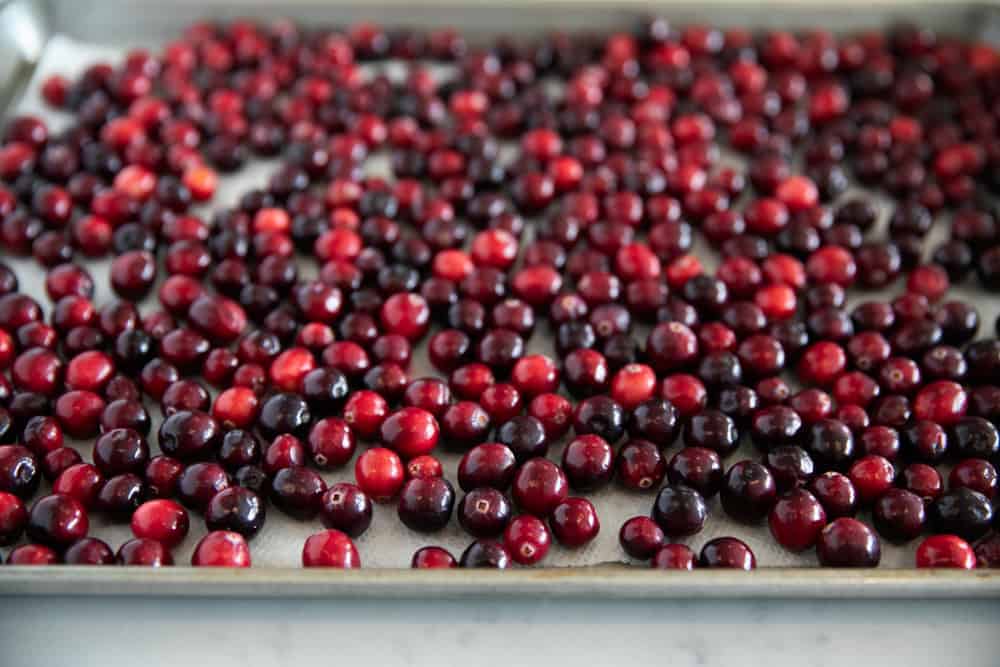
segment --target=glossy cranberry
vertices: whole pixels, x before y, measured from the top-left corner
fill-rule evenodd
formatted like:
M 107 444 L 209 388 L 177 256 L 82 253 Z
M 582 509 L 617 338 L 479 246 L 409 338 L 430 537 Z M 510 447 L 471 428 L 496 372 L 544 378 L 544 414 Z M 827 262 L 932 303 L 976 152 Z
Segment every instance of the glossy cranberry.
M 701 530 L 708 515 L 708 508 L 702 495 L 692 488 L 680 484 L 676 485 L 671 484 L 661 489 L 653 506 L 652 517 L 663 530 L 666 535 L 672 537 L 681 537 L 695 534 Z
M 934 422 L 924 420 L 914 422 L 900 431 L 904 451 L 922 461 L 933 462 L 941 459 L 949 449 L 949 438 L 944 428 Z
M 969 458 L 992 459 L 1000 452 L 1000 436 L 995 425 L 982 417 L 963 417 L 954 423 L 948 432 L 948 451 L 959 458 Z
M 511 506 L 505 495 L 496 489 L 485 487 L 471 490 L 461 501 L 458 510 L 458 519 L 464 530 L 474 537 L 481 538 L 498 536 L 503 532 L 511 517 Z
M 693 570 L 698 562 L 697 555 L 686 545 L 675 543 L 670 544 L 665 544 L 656 550 L 651 558 L 650 565 L 653 569 L 681 570 Z M 712 553 L 713 557 L 717 554 Z
M 204 412 L 181 410 L 167 417 L 160 426 L 158 440 L 162 452 L 183 461 L 204 459 L 215 453 L 221 441 L 222 435 L 218 423 L 210 416 Z
M 48 350 L 40 347 L 34 347 L 18 355 L 14 361 L 11 374 L 15 386 L 23 390 L 39 393 L 51 397 L 58 389 L 62 382 L 63 374 L 63 364 L 55 354 Z
M 505 546 L 497 542 L 486 540 L 476 540 L 463 553 L 459 562 L 461 567 L 467 568 L 507 569 L 510 565 L 511 555 Z
M 834 518 L 845 516 L 853 516 L 857 509 L 857 493 L 849 478 L 841 473 L 830 471 L 816 476 L 809 484 L 809 489 L 823 505 L 829 518 Z
M 271 438 L 285 433 L 303 437 L 307 436 L 311 415 L 307 402 L 303 397 L 297 394 L 289 393 L 277 393 L 264 401 L 261 407 L 257 424 L 262 434 L 266 437 Z M 345 420 L 352 423 L 346 416 L 348 412 L 345 406 Z
M 929 506 L 928 515 L 931 524 L 936 531 L 942 533 L 954 534 L 969 540 L 977 539 L 986 533 L 993 518 L 994 512 L 989 500 L 985 495 L 968 488 L 959 487 L 948 491 L 939 497 Z
M 710 449 L 722 456 L 732 453 L 737 447 L 739 435 L 735 423 L 729 416 L 715 410 L 707 409 L 691 417 L 685 425 L 683 435 L 685 444 L 689 447 L 700 447 Z
M 46 546 L 38 544 L 24 544 L 12 550 L 8 556 L 7 564 L 14 566 L 19 565 L 24 566 L 51 565 L 59 563 L 59 556 L 56 551 Z
M 579 547 L 593 540 L 599 532 L 600 526 L 596 510 L 589 500 L 574 497 L 566 499 L 557 505 L 553 511 L 550 520 L 552 533 L 563 546 L 574 548 Z
M 855 456 L 855 448 L 854 437 L 849 428 L 843 423 L 833 419 L 821 419 L 810 426 L 805 436 L 806 449 L 819 466 L 824 469 L 839 469 L 847 467 Z
M 750 547 L 740 540 L 733 537 L 720 537 L 707 542 L 702 548 L 699 558 L 699 567 L 736 569 L 749 571 L 756 568 L 756 559 Z
M 398 455 L 394 451 L 384 448 L 373 448 L 362 454 L 355 463 L 355 476 L 359 487 L 368 495 L 378 502 L 388 501 L 398 493 L 404 484 L 405 474 L 404 466 Z
M 671 322 L 657 325 L 650 333 L 646 343 L 646 353 L 650 366 L 656 371 L 660 373 L 672 371 L 683 367 L 693 362 L 698 354 L 698 341 L 691 329 L 678 322 Z
M 464 491 L 468 492 L 481 487 L 489 487 L 504 491 L 509 487 L 513 480 L 516 469 L 516 461 L 514 453 L 509 447 L 498 443 L 485 443 L 472 448 L 462 457 L 458 469 L 458 477 L 459 485 Z
M 557 505 L 567 498 L 568 490 L 568 483 L 565 475 L 559 467 L 544 458 L 534 458 L 524 463 L 514 475 L 512 492 L 514 500 L 522 510 L 540 517 L 548 517 Z
M 322 495 L 327 491 L 327 486 L 324 480 L 316 473 L 309 469 L 302 466 L 291 466 L 280 470 L 273 477 L 270 489 L 271 497 L 277 507 L 285 513 L 298 520 L 304 520 L 314 518 L 320 512 Z
M 174 561 L 168 547 L 158 541 L 147 538 L 136 538 L 127 541 L 121 545 L 115 557 L 115 562 L 122 565 L 155 567 L 172 566 Z
M 875 455 L 867 455 L 854 462 L 849 469 L 848 476 L 856 490 L 860 503 L 864 506 L 875 501 L 892 486 L 895 476 L 895 470 L 891 462 L 881 456 Z
M 255 491 L 237 486 L 224 489 L 214 495 L 205 510 L 205 520 L 209 531 L 231 531 L 250 539 L 259 531 L 265 520 L 265 504 Z
M 991 500 L 996 496 L 998 489 L 998 481 L 996 469 L 990 462 L 980 458 L 971 458 L 960 461 L 949 474 L 948 483 L 950 489 L 961 488 L 969 488 L 982 494 Z
M 85 508 L 77 499 L 61 494 L 54 494 L 41 498 L 31 507 L 25 529 L 28 536 L 32 541 L 60 551 L 86 536 L 89 529 L 89 520 Z
M 752 442 L 759 448 L 766 451 L 777 447 L 798 444 L 803 433 L 803 422 L 797 411 L 782 405 L 774 405 L 763 408 L 753 415 L 750 430 Z
M 0 492 L 0 545 L 7 546 L 15 543 L 21 535 L 28 521 L 28 512 L 23 501 L 12 493 Z
M 34 455 L 25 447 L 18 445 L 1 445 L 0 450 L 0 491 L 9 493 L 19 497 L 23 500 L 31 498 L 37 490 L 40 484 L 39 465 Z M 67 466 L 79 462 L 79 455 L 75 461 L 52 471 L 55 478 Z M 46 457 L 63 449 L 59 448 L 47 453 Z
M 321 519 L 325 527 L 339 530 L 352 537 L 357 537 L 364 533 L 371 523 L 373 511 L 371 502 L 365 492 L 359 487 L 349 483 L 338 483 L 331 486 L 322 497 L 320 513 Z
M 63 446 L 64 438 L 62 429 L 57 421 L 51 417 L 37 416 L 29 419 L 24 427 L 21 438 L 23 445 L 29 449 L 37 456 L 43 456 L 47 453 Z
M 210 532 L 198 542 L 192 555 L 191 564 L 197 567 L 251 567 L 251 557 L 249 547 L 244 537 L 238 533 L 227 531 L 220 530 Z
M 821 531 L 817 545 L 817 554 L 821 565 L 829 567 L 876 567 L 881 559 L 881 547 L 877 536 L 868 526 L 854 519 L 848 518 L 837 518 Z
M 61 472 L 53 483 L 53 492 L 69 496 L 80 502 L 85 508 L 89 509 L 93 507 L 101 488 L 104 484 L 105 478 L 95 466 L 87 463 L 80 463 L 70 466 Z
M 887 540 L 894 543 L 901 543 L 909 541 L 916 537 L 923 531 L 926 521 L 925 503 L 921 497 L 910 491 L 902 489 L 890 489 L 878 498 L 874 505 L 872 513 L 874 526 L 880 535 Z
M 411 568 L 416 569 L 428 569 L 451 568 L 457 567 L 458 563 L 452 554 L 442 547 L 429 546 L 418 549 L 414 554 L 411 560 Z
M 505 549 L 514 561 L 523 565 L 532 565 L 541 561 L 547 555 L 551 541 L 550 533 L 544 522 L 533 516 L 525 514 L 513 518 L 506 527 L 503 537 L 503 544 Z
M 109 565 L 115 563 L 115 554 L 105 542 L 97 538 L 89 537 L 77 541 L 70 546 L 64 554 L 64 562 L 69 565 Z
M 675 438 L 678 427 L 678 414 L 672 403 L 666 399 L 654 398 L 642 403 L 632 410 L 628 420 L 628 433 L 633 437 L 662 443 L 666 445 L 672 443 Z
M 976 567 L 977 561 L 976 555 L 969 543 L 954 535 L 935 535 L 927 538 L 918 546 L 915 558 L 916 568 L 945 568 L 972 569 Z
M 770 511 L 768 522 L 771 533 L 779 544 L 792 551 L 802 551 L 816 544 L 820 531 L 826 524 L 826 514 L 820 502 L 810 493 L 803 489 L 794 489 L 779 499 Z
M 150 539 L 159 542 L 168 548 L 172 548 L 180 543 L 187 535 L 189 528 L 189 519 L 187 511 L 179 504 L 171 500 L 159 499 L 145 502 L 137 508 L 131 519 L 131 527 L 133 535 L 138 538 Z

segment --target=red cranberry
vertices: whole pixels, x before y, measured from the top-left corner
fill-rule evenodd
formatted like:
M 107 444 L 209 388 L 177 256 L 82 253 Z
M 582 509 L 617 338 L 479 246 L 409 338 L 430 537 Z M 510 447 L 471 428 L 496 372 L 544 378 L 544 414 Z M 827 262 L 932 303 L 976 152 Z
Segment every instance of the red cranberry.
M 179 504 L 171 500 L 161 499 L 146 502 L 138 507 L 132 517 L 131 524 L 132 533 L 136 538 L 155 540 L 168 548 L 172 548 L 180 543 L 187 535 L 189 528 L 189 519 L 187 511 Z
M 397 494 L 403 486 L 405 474 L 403 463 L 394 451 L 380 447 L 371 449 L 363 453 L 357 460 L 355 464 L 355 476 L 359 487 L 368 495 L 378 502 L 384 502 L 389 500 Z
M 544 522 L 533 516 L 525 514 L 513 518 L 505 529 L 503 537 L 503 544 L 511 559 L 522 565 L 532 565 L 538 563 L 547 555 L 551 542 L 550 533 Z
M 220 530 L 210 532 L 198 542 L 193 554 L 191 562 L 193 566 L 210 567 L 250 567 L 251 559 L 249 547 L 244 537 L 238 533 Z
M 600 530 L 600 525 L 596 510 L 589 500 L 581 498 L 566 498 L 554 508 L 550 521 L 553 534 L 562 545 L 572 548 L 582 546 L 595 538 Z
M 976 567 L 977 559 L 972 547 L 964 540 L 954 535 L 936 535 L 926 538 L 918 547 L 916 553 L 916 568 L 947 568 L 972 569 Z
M 417 550 L 414 554 L 411 561 L 411 568 L 418 569 L 426 569 L 453 568 L 458 566 L 458 563 L 452 554 L 442 547 L 428 546 Z
M 826 514 L 820 502 L 810 493 L 802 489 L 794 489 L 777 501 L 771 510 L 769 517 L 769 528 L 776 541 L 790 551 L 802 551 L 814 545 L 826 521 Z

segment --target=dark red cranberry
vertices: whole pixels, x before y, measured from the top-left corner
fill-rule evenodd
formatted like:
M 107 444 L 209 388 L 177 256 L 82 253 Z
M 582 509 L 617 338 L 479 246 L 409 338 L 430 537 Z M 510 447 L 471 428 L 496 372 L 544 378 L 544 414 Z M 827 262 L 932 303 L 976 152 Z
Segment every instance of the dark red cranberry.
M 333 528 L 341 531 L 352 537 L 358 537 L 366 531 L 372 520 L 372 505 L 367 495 L 358 487 L 349 483 L 338 483 L 331 486 L 323 496 L 320 509 L 322 523 L 328 528 Z
M 619 451 L 616 460 L 616 471 L 619 482 L 628 489 L 638 491 L 645 491 L 654 489 L 661 483 L 666 473 L 666 463 L 659 449 L 654 443 L 644 440 L 628 440 Z
M 879 534 L 888 541 L 895 543 L 902 543 L 914 539 L 924 530 L 926 519 L 925 503 L 921 497 L 910 491 L 902 489 L 889 489 L 874 504 L 872 515 L 874 525 Z
M 127 541 L 121 545 L 115 557 L 115 562 L 122 565 L 155 567 L 170 566 L 174 564 L 173 558 L 168 547 L 158 541 L 147 538 L 136 538 Z
M 969 540 L 978 539 L 988 531 L 994 512 L 989 500 L 985 495 L 968 488 L 959 487 L 943 494 L 929 505 L 928 517 L 933 528 L 940 533 L 954 534 Z
M 82 504 L 72 497 L 60 494 L 53 494 L 40 499 L 31 507 L 25 529 L 28 536 L 32 541 L 60 551 L 86 536 L 89 529 L 89 521 L 87 513 Z
M 0 491 L 7 492 L 26 500 L 32 497 L 39 487 L 40 479 L 38 462 L 33 454 L 26 447 L 18 445 L 1 445 L 0 450 Z M 52 478 L 56 476 L 65 468 L 61 468 Z M 51 451 L 61 451 L 61 447 Z
M 821 565 L 831 567 L 874 567 L 878 565 L 881 555 L 881 547 L 877 536 L 868 526 L 854 519 L 848 518 L 838 518 L 826 526 L 820 533 L 817 545 L 817 554 Z
M 653 518 L 668 537 L 682 537 L 694 534 L 701 530 L 708 515 L 708 509 L 704 499 L 701 494 L 689 487 L 680 484 L 666 486 L 659 492 L 653 507 Z
M 750 547 L 740 540 L 733 537 L 720 537 L 707 542 L 702 548 L 699 558 L 700 567 L 737 569 L 744 570 L 751 570 L 756 568 L 756 559 Z
M 498 490 L 488 487 L 482 487 L 473 490 L 463 497 L 458 508 L 458 519 L 464 530 L 474 537 L 480 538 L 500 536 L 511 517 L 511 506 L 505 495 Z
M 503 544 L 489 540 L 476 540 L 463 553 L 459 562 L 461 567 L 470 568 L 505 569 L 510 566 L 511 556 Z
M 230 481 L 225 469 L 214 463 L 193 463 L 185 468 L 178 478 L 177 485 L 177 494 L 182 503 L 191 508 L 202 512 L 215 494 L 224 489 L 229 487 Z
M 209 531 L 231 531 L 242 535 L 249 540 L 261 529 L 265 519 L 265 505 L 262 499 L 253 491 L 239 486 L 225 488 L 214 495 L 205 509 L 205 520 Z
M 489 487 L 504 491 L 508 489 L 513 479 L 516 469 L 516 461 L 514 453 L 509 447 L 498 443 L 485 443 L 474 447 L 462 457 L 458 469 L 458 479 L 459 485 L 464 491 L 468 492 L 481 487 Z
M 816 543 L 820 532 L 826 523 L 826 514 L 820 502 L 810 493 L 803 489 L 794 489 L 779 499 L 772 508 L 769 517 L 769 528 L 776 541 L 790 551 L 803 551 Z

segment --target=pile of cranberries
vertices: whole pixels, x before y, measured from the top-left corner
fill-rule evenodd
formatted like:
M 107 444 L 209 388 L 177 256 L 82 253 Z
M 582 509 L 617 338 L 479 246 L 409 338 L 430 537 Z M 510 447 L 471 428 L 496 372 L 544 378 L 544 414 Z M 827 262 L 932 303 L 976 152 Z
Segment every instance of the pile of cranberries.
M 481 48 L 451 30 L 391 32 L 367 23 L 342 31 L 303 30 L 290 22 L 195 24 L 158 54 L 133 50 L 116 66 L 95 63 L 74 80 L 52 75 L 40 93 L 68 122 L 59 132 L 32 115 L 12 118 L 0 135 L 0 246 L 8 256 L 32 256 L 44 269 L 49 308 L 22 292 L 13 270 L 0 264 L 0 541 L 5 563 L 168 565 L 196 520 L 210 531 L 194 548 L 192 565 L 249 567 L 251 541 L 274 511 L 318 527 L 301 548 L 304 567 L 361 567 L 356 539 L 371 526 L 374 503 L 390 503 L 407 530 L 431 534 L 457 522 L 472 542 L 458 557 L 437 545 L 413 553 L 412 567 L 503 567 L 542 563 L 551 547 L 580 548 L 598 536 L 602 522 L 588 495 L 616 483 L 638 512 L 617 529 L 624 554 L 658 568 L 755 568 L 756 557 L 744 540 L 723 536 L 689 547 L 712 513 L 746 525 L 766 524 L 776 542 L 792 552 L 814 550 L 822 566 L 874 567 L 883 543 L 916 543 L 916 567 L 998 567 L 997 469 L 1000 459 L 1000 344 L 973 304 L 955 298 L 954 285 L 978 281 L 984 303 L 1000 290 L 1000 56 L 995 50 L 910 27 L 852 36 L 671 26 L 659 18 L 602 38 L 556 34 L 529 43 L 503 39 Z M 205 209 L 223 178 L 258 157 L 278 161 L 265 186 L 244 192 L 232 206 Z M 133 538 L 115 547 L 89 534 L 94 515 L 130 526 Z M 95 303 L 94 259 L 109 256 L 111 301 Z M 387 158 L 391 179 L 372 176 L 371 156 Z M 438 377 L 411 374 L 415 354 L 438 371 Z M 692 251 L 696 236 L 713 252 Z

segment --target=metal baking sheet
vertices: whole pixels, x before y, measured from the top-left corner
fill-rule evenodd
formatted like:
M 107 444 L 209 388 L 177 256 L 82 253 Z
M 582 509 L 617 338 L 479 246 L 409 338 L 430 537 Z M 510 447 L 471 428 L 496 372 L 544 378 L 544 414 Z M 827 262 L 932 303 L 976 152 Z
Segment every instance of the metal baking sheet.
M 778 547 L 764 526 L 748 527 L 729 521 L 713 498 L 705 531 L 684 541 L 697 550 L 706 540 L 722 535 L 738 535 L 754 548 L 760 569 L 753 573 L 718 572 L 668 573 L 650 571 L 640 562 L 629 567 L 617 541 L 617 529 L 628 516 L 647 513 L 656 494 L 632 494 L 613 487 L 591 495 L 602 522 L 602 534 L 584 549 L 570 550 L 554 545 L 543 568 L 495 572 L 472 571 L 424 572 L 402 570 L 418 547 L 437 543 L 458 554 L 470 541 L 453 520 L 443 532 L 427 536 L 406 530 L 395 517 L 395 505 L 377 505 L 372 528 L 357 541 L 365 569 L 353 572 L 309 571 L 299 568 L 300 547 L 307 536 L 321 528 L 318 521 L 297 522 L 272 509 L 262 532 L 250 543 L 255 568 L 238 572 L 176 567 L 156 571 L 138 568 L 0 568 L 0 593 L 221 595 L 462 595 L 478 593 L 658 597 L 820 596 L 863 597 L 979 596 L 1000 594 L 1000 572 L 931 572 L 912 570 L 914 543 L 903 547 L 884 544 L 881 568 L 858 572 L 819 569 L 814 554 L 792 554 Z M 993 26 L 994 11 L 986 7 L 942 7 L 927 1 L 904 6 L 881 0 L 865 3 L 865 13 L 818 9 L 794 2 L 778 2 L 782 11 L 768 11 L 757 4 L 736 2 L 656 7 L 630 2 L 599 5 L 585 0 L 505 3 L 503 7 L 477 3 L 433 2 L 414 12 L 412 4 L 330 5 L 319 0 L 282 3 L 255 1 L 108 2 L 86 7 L 70 0 L 45 4 L 21 0 L 0 7 L 0 77 L 0 94 L 11 96 L 4 113 L 37 112 L 57 127 L 69 118 L 44 107 L 37 94 L 41 79 L 54 72 L 73 75 L 97 60 L 117 61 L 129 47 L 155 48 L 197 18 L 287 17 L 313 25 L 344 25 L 367 18 L 391 26 L 454 25 L 473 35 L 536 33 L 543 30 L 627 30 L 638 17 L 652 10 L 680 23 L 698 22 L 766 28 L 818 25 L 840 30 L 885 26 L 904 18 L 945 31 L 977 35 Z M 212 207 L 230 205 L 246 188 L 262 185 L 277 162 L 256 162 L 223 181 Z M 16 269 L 24 290 L 46 305 L 41 270 L 32 261 L 5 258 Z M 1000 300 L 982 299 L 982 291 L 957 287 L 956 297 L 978 300 L 985 330 L 1000 311 Z M 94 515 L 92 532 L 115 547 L 131 536 L 127 526 L 109 524 Z M 173 552 L 178 565 L 186 564 L 205 527 L 193 515 L 191 535 Z M 111 299 L 106 280 L 108 261 L 87 263 L 97 281 L 97 304 Z M 410 370 L 413 377 L 434 374 L 420 349 Z M 328 482 L 353 479 L 350 465 L 323 475 Z M 530 341 L 529 349 L 550 351 L 544 329 Z M 451 479 L 460 456 L 443 452 L 440 456 Z M 727 465 L 753 454 L 747 446 L 727 459 Z M 385 169 L 385 160 L 375 157 L 367 167 L 373 173 Z M 76 443 L 88 458 L 91 443 Z M 550 458 L 561 454 L 562 442 L 550 450 Z M 149 404 L 154 421 L 159 410 Z

